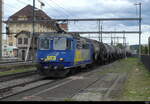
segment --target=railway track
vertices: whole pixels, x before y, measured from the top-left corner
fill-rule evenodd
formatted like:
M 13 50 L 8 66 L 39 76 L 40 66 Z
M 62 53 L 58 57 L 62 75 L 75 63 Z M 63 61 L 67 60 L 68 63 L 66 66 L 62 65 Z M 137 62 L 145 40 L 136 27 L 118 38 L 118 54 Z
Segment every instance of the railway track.
M 14 95 L 20 94 L 24 92 L 26 92 L 30 90 L 38 88 L 44 86 L 53 84 L 57 84 L 56 85 L 60 83 L 61 81 L 62 83 L 64 79 L 65 81 L 68 77 L 60 79 L 55 79 L 57 78 L 53 79 L 46 79 L 45 77 L 39 76 L 36 78 L 34 77 L 33 81 L 32 78 L 26 78 L 31 80 L 29 81 L 30 80 L 26 81 L 23 82 L 23 80 L 21 81 L 14 81 L 14 83 L 17 82 L 22 82 L 17 84 L 16 84 L 7 86 L 0 87 L 0 100 L 1 100 L 5 99 Z M 87 76 L 91 73 L 91 70 L 89 70 L 90 68 L 87 70 L 89 72 L 85 73 L 84 73 L 85 71 L 75 73 L 73 76 L 76 75 L 86 74 L 84 75 Z M 93 67 L 93 70 L 97 68 L 98 67 Z
M 22 93 L 37 89 L 38 88 L 43 88 L 41 87 L 50 88 L 45 86 L 52 86 L 56 87 L 60 85 L 60 86 L 67 83 L 71 83 L 70 82 L 79 78 L 80 80 L 79 76 L 89 77 L 87 76 L 91 75 L 90 76 L 95 74 L 96 69 L 99 67 L 102 67 L 100 66 L 96 66 L 92 67 L 92 71 L 91 68 L 88 68 L 88 70 L 85 70 L 78 73 L 76 73 L 71 76 L 61 79 L 47 79 L 43 77 L 39 76 L 35 78 L 35 75 L 33 79 L 30 77 L 31 78 L 27 78 L 27 80 L 23 79 L 19 81 L 14 81 L 14 83 L 19 82 L 21 82 L 13 85 L 8 84 L 10 85 L 8 86 L 6 86 L 0 87 L 0 100 L 4 100 L 13 96 L 16 95 L 22 94 Z M 88 72 L 85 72 L 86 71 Z
M 27 76 L 23 78 L 15 79 L 3 82 L 1 82 L 0 89 L 0 99 L 3 98 L 16 94 L 20 89 L 19 88 L 23 87 L 32 83 L 36 83 L 37 81 L 37 84 L 39 80 L 40 81 L 45 78 L 43 76 L 35 75 L 30 75 L 32 76 Z
M 22 64 L 30 64 L 34 62 L 30 61 L 26 61 L 28 62 L 20 61 L 10 61 L 8 62 L 0 62 L 0 65 L 9 65 Z
M 33 71 L 30 71 L 18 73 L 7 75 L 0 76 L 0 82 L 8 81 L 11 80 L 23 77 L 31 76 L 32 75 L 37 74 L 37 71 L 35 70 L 31 70 Z
M 14 70 L 15 68 L 24 67 L 33 66 L 37 63 L 33 63 L 32 61 L 22 62 L 24 61 L 16 61 L 18 62 L 14 61 L 16 62 L 0 62 L 0 72 L 9 71 L 7 70 L 12 70 L 13 69 Z

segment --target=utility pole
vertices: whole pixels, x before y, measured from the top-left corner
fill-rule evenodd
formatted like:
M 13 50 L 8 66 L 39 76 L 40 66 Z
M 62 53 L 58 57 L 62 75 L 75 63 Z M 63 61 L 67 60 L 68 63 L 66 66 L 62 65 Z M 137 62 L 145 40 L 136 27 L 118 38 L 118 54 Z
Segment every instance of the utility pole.
M 2 6 L 3 5 L 2 2 L 3 4 L 2 0 L 0 0 L 0 60 L 2 57 L 2 11 L 3 13 Z
M 148 39 L 148 51 L 149 49 L 148 54 L 149 56 L 150 54 L 150 36 Z
M 103 27 L 102 29 L 102 23 L 101 25 L 101 43 L 103 41 L 102 36 L 102 31 Z
M 116 46 L 116 38 L 114 38 L 114 46 Z M 116 25 L 114 31 L 116 32 Z M 116 33 L 115 32 L 114 37 L 116 37 Z
M 33 57 L 32 59 L 34 62 L 35 58 L 35 52 L 34 47 L 35 49 L 34 45 L 35 47 L 34 43 L 35 45 L 35 37 L 34 39 L 35 35 L 35 0 L 33 0 L 33 23 L 32 28 L 33 26 L 33 31 L 32 35 L 31 40 L 33 39 L 33 42 L 31 42 L 32 44 L 32 53 Z
M 123 33 L 123 47 L 125 47 L 125 33 Z
M 89 33 L 89 40 L 91 38 Z
M 139 57 L 141 60 L 141 3 L 137 3 L 134 5 L 139 5 Z
M 35 0 L 33 0 L 33 11 L 32 9 L 33 13 L 33 17 L 32 26 L 33 29 L 31 34 L 30 35 L 29 42 L 26 54 L 25 61 L 26 62 L 27 61 L 30 48 L 31 47 L 32 47 L 32 60 L 34 63 L 35 55 L 34 48 L 35 44 L 34 46 L 35 41 L 34 43 L 35 28 Z M 33 45 L 31 45 L 31 44 L 32 44 Z
M 127 58 L 126 55 L 126 41 L 125 32 L 123 35 L 123 42 L 124 52 L 125 58 Z
M 100 31 L 100 20 L 99 19 L 98 24 L 99 36 L 99 43 L 101 41 L 100 36 L 101 36 Z
M 112 34 L 111 32 L 111 45 L 113 45 Z

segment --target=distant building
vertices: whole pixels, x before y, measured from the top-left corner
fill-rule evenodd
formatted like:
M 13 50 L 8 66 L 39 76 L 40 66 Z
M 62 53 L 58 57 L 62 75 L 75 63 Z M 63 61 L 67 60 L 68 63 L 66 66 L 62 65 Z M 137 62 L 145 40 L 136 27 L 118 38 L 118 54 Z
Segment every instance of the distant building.
M 130 47 L 132 54 L 138 54 L 139 46 L 140 45 L 130 45 Z
M 17 36 L 15 36 L 17 40 L 17 44 L 16 45 L 18 48 L 18 57 L 22 59 L 23 60 L 25 60 L 26 53 L 27 51 L 27 47 L 29 47 L 30 41 L 30 39 L 31 33 L 27 31 L 22 31 L 19 33 L 15 35 Z M 37 36 L 40 34 L 35 33 L 34 36 L 32 39 L 31 41 L 30 50 L 28 54 L 28 59 L 31 60 L 32 60 L 33 53 L 32 52 L 33 46 L 32 48 L 33 43 L 33 39 L 34 38 L 34 49 L 36 53 L 37 45 Z
M 14 57 L 14 54 L 17 54 L 14 52 L 17 52 L 17 47 L 11 46 L 8 45 L 6 40 L 3 40 L 2 43 L 2 56 L 5 57 Z
M 25 58 L 25 54 L 26 54 L 30 36 L 33 30 L 32 26 L 33 20 L 33 15 L 32 17 L 33 11 L 33 6 L 29 5 L 27 5 L 27 6 L 17 12 L 8 18 L 7 22 L 6 20 L 5 22 L 9 28 L 9 33 L 11 33 L 7 35 L 8 37 L 8 45 L 13 47 L 17 47 L 18 48 L 17 52 L 13 52 L 15 57 L 16 56 L 19 57 L 24 60 Z M 35 11 L 35 21 L 36 19 L 35 26 L 35 32 L 53 32 L 64 31 L 68 30 L 68 27 L 64 24 L 60 24 L 60 25 L 57 23 L 44 12 L 41 10 L 36 8 Z M 37 20 L 49 20 L 51 21 L 47 21 L 37 22 Z M 31 55 L 31 51 L 30 51 L 29 58 L 31 59 L 30 55 L 31 56 L 34 56 L 32 55 Z M 16 51 L 15 48 L 14 51 Z

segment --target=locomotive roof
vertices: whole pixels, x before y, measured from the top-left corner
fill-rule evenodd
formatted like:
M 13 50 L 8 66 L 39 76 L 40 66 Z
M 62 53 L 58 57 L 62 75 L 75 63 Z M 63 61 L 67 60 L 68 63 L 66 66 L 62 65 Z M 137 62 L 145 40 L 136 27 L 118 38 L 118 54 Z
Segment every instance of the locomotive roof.
M 74 34 L 62 33 L 48 32 L 50 33 L 42 33 L 38 36 L 41 37 L 65 37 L 72 38 L 76 38 L 79 37 L 77 38 L 81 37 L 77 34 Z

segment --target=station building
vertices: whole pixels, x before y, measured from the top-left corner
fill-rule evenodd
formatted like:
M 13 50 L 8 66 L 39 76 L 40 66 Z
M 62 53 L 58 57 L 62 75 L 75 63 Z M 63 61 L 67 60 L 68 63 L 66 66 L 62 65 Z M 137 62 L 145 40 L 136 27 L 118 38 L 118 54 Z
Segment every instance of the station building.
M 29 41 L 31 35 L 33 30 L 33 6 L 29 5 L 28 5 L 23 8 L 9 17 L 7 21 L 5 21 L 6 24 L 9 29 L 9 34 L 7 34 L 7 42 L 8 46 L 14 47 L 17 47 L 17 49 L 15 48 L 13 51 L 13 56 L 16 57 L 21 58 L 19 59 L 24 60 L 26 55 L 27 50 L 27 46 L 28 48 L 30 42 Z M 64 23 L 65 24 L 58 24 L 55 20 L 50 17 L 43 11 L 41 9 L 35 8 L 35 23 L 34 30 L 35 28 L 35 33 L 44 32 L 50 32 L 67 31 L 68 29 L 68 25 Z M 32 50 L 32 47 L 30 47 L 28 60 L 29 59 L 33 59 L 34 56 L 35 58 L 35 53 L 33 54 L 31 50 Z M 34 41 L 34 47 L 36 53 L 36 51 L 37 46 L 36 39 L 37 35 L 40 35 L 38 34 L 33 34 L 36 36 L 33 36 Z M 37 20 L 50 20 L 48 21 L 39 21 Z

